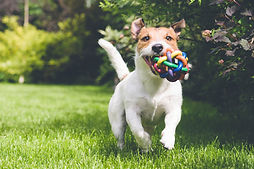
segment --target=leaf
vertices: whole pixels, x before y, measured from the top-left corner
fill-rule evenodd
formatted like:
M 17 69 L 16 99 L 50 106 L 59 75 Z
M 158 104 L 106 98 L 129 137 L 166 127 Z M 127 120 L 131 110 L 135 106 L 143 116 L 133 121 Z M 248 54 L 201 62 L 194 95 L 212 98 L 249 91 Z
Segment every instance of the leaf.
M 225 21 L 221 21 L 215 20 L 216 25 L 220 26 L 224 26 L 225 25 Z
M 223 77 L 224 76 L 228 73 L 232 71 L 231 69 L 228 69 L 223 72 L 222 73 Z
M 234 5 L 235 6 L 229 7 L 227 7 L 226 12 L 227 15 L 230 16 L 231 16 L 237 11 L 238 7 Z
M 230 43 L 235 46 L 239 45 L 240 41 L 236 41 L 234 42 Z
M 234 52 L 235 54 L 235 48 L 234 50 L 230 51 L 232 50 L 227 50 L 225 54 L 227 56 L 235 56 Z
M 240 65 L 238 63 L 234 62 L 232 63 L 228 66 L 228 67 L 232 69 L 232 70 L 237 69 L 237 67 Z
M 221 47 L 219 46 L 217 47 L 212 49 L 210 53 L 211 54 L 213 54 L 219 51 Z
M 214 40 L 221 37 L 225 36 L 228 32 L 226 31 L 219 30 L 214 33 L 212 33 L 212 39 Z
M 99 33 L 105 36 L 106 36 L 106 32 L 103 30 L 98 30 Z
M 202 1 L 203 0 L 190 0 L 189 3 L 189 5 L 193 4 L 194 2 L 198 1 L 198 4 L 201 5 Z
M 220 4 L 224 2 L 224 0 L 215 0 L 210 3 L 209 4 L 209 5 Z
M 215 39 L 213 40 L 216 42 L 223 42 L 230 43 L 231 42 L 228 37 L 224 36 L 220 36 Z
M 247 9 L 245 9 L 245 11 L 240 13 L 241 15 L 246 16 L 253 16 L 251 10 Z
M 212 40 L 213 40 L 213 39 L 209 37 L 205 37 L 206 42 L 208 42 Z
M 239 44 L 243 47 L 244 51 L 245 49 L 246 51 L 251 49 L 251 47 L 247 40 L 245 39 L 241 39 L 240 43 Z
M 194 0 L 190 0 L 189 4 L 191 4 L 196 1 Z

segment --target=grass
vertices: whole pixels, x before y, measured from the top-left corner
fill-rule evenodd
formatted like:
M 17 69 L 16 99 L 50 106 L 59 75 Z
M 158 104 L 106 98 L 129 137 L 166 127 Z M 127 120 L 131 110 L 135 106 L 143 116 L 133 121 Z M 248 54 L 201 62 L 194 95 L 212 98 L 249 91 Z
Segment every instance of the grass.
M 84 86 L 40 85 L 26 85 L 0 84 L 0 168 L 145 168 L 219 168 L 254 168 L 254 150 L 253 145 L 249 143 L 245 136 L 232 128 L 232 121 L 225 119 L 211 106 L 201 102 L 195 102 L 189 99 L 185 99 L 183 107 L 183 111 L 182 120 L 177 128 L 175 149 L 171 151 L 164 150 L 159 142 L 160 132 L 163 128 L 163 124 L 159 125 L 152 138 L 153 142 L 153 151 L 143 155 L 138 148 L 130 131 L 127 129 L 126 140 L 126 148 L 122 151 L 118 150 L 116 146 L 116 142 L 111 131 L 107 116 L 107 106 L 113 90 L 104 87 Z

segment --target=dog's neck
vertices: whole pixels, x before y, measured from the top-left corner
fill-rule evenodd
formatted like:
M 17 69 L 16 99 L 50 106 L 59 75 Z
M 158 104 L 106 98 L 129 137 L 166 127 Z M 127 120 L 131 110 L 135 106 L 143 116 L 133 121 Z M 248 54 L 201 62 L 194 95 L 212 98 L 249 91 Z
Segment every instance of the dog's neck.
M 135 61 L 135 70 L 145 89 L 151 96 L 154 96 L 156 93 L 161 92 L 166 89 L 165 88 L 165 87 L 169 86 L 165 84 L 171 83 L 166 80 L 159 77 L 160 76 L 155 76 L 151 71 L 149 67 L 145 62 L 144 59 L 136 54 Z

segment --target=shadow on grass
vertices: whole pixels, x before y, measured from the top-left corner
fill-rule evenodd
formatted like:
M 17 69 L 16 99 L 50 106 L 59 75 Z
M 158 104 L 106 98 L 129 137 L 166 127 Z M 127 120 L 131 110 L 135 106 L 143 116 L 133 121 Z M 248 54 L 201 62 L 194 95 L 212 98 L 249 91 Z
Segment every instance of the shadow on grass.
M 235 144 L 233 143 L 242 144 L 254 144 L 254 135 L 253 137 L 254 126 L 253 121 L 250 119 L 239 120 L 229 116 L 225 116 L 221 114 L 212 106 L 206 103 L 193 101 L 187 98 L 184 102 L 182 110 L 182 117 L 176 131 L 176 144 L 180 145 L 180 147 L 194 147 L 202 145 L 206 145 L 211 143 L 217 140 L 222 144 Z M 159 141 L 161 132 L 164 127 L 163 118 L 161 122 L 155 130 L 154 135 L 155 139 L 152 140 L 158 145 L 160 145 Z M 133 137 L 127 141 L 134 141 Z M 138 147 L 132 147 L 135 149 Z M 130 132 L 126 134 L 131 134 Z
M 254 137 L 253 139 L 252 129 L 253 125 L 251 121 L 240 121 L 231 117 L 221 115 L 215 108 L 208 104 L 201 102 L 197 102 L 187 99 L 184 103 L 183 108 L 183 112 L 181 122 L 177 128 L 176 135 L 176 146 L 183 148 L 197 147 L 204 146 L 218 141 L 219 145 L 228 144 L 232 145 L 237 144 L 253 144 Z M 122 152 L 116 148 L 116 142 L 110 129 L 110 126 L 106 115 L 98 118 L 96 114 L 88 116 L 87 117 L 83 124 L 87 124 L 86 128 L 90 128 L 92 130 L 98 130 L 102 131 L 105 135 L 111 138 L 106 138 L 102 137 L 100 141 L 104 143 L 104 146 L 100 148 L 101 153 L 107 155 L 112 153 L 112 152 L 116 155 L 120 153 L 122 157 L 123 157 L 131 151 L 132 153 L 137 154 L 141 153 L 141 152 L 136 143 L 134 138 L 131 133 L 129 129 L 127 129 L 125 141 L 126 147 Z M 159 141 L 160 139 L 160 134 L 164 127 L 163 119 L 162 121 L 155 130 L 153 137 L 153 145 L 155 151 L 152 152 L 152 154 L 158 154 L 158 151 L 164 151 Z M 245 126 L 252 125 L 248 128 L 243 128 L 243 122 Z
M 180 145 L 180 147 L 194 147 L 209 144 L 215 140 L 219 140 L 220 144 L 231 143 L 243 143 L 252 144 L 253 142 L 252 130 L 246 130 L 241 128 L 241 123 L 235 119 L 229 117 L 225 117 L 219 114 L 216 109 L 211 106 L 207 104 L 192 101 L 187 99 L 184 103 L 183 108 L 183 112 L 181 121 L 177 128 L 176 135 L 176 144 Z M 106 112 L 95 112 L 87 114 L 73 113 L 65 113 L 65 118 L 61 119 L 56 119 L 48 123 L 46 123 L 44 127 L 49 128 L 53 130 L 72 130 L 80 134 L 94 133 L 103 136 L 98 138 L 104 145 L 101 151 L 105 151 L 103 152 L 108 155 L 111 150 L 117 154 L 120 152 L 116 148 L 116 141 L 113 136 L 108 119 Z M 126 136 L 126 145 L 127 149 L 137 152 L 138 148 L 132 135 L 129 129 L 127 129 Z M 160 145 L 159 141 L 160 139 L 160 134 L 163 129 L 164 125 L 163 120 L 155 130 L 153 137 L 154 137 L 153 141 L 156 145 Z
M 253 144 L 254 142 L 253 131 L 254 127 L 253 122 L 249 119 L 242 119 L 240 120 L 230 116 L 224 114 L 220 114 L 214 107 L 208 104 L 201 102 L 197 102 L 187 99 L 186 99 L 183 106 L 183 113 L 181 121 L 177 129 L 177 132 L 179 136 L 178 139 L 181 141 L 188 140 L 188 143 L 195 144 L 207 144 L 216 139 L 218 139 L 222 144 L 227 143 L 244 143 Z
M 176 135 L 176 146 L 189 148 L 190 147 L 198 147 L 201 145 L 205 146 L 218 139 L 221 144 L 228 143 L 253 143 L 252 130 L 246 130 L 241 128 L 241 124 L 234 119 L 229 117 L 225 117 L 221 115 L 211 106 L 207 104 L 196 102 L 186 99 L 183 106 L 183 112 L 181 121 L 177 128 Z M 116 141 L 111 131 L 110 126 L 106 112 L 96 110 L 93 110 L 89 113 L 81 112 L 65 112 L 55 119 L 51 119 L 48 121 L 44 121 L 40 124 L 29 124 L 19 129 L 25 132 L 24 128 L 32 128 L 28 132 L 41 130 L 45 131 L 50 130 L 56 132 L 70 131 L 78 135 L 88 135 L 92 137 L 96 137 L 97 141 L 103 145 L 98 147 L 97 146 L 99 152 L 107 156 L 112 153 L 116 155 L 120 153 L 122 157 L 128 156 L 129 152 L 136 154 L 141 153 L 129 129 L 127 129 L 126 136 L 126 148 L 122 151 L 118 150 L 116 146 Z M 152 153 L 156 154 L 160 151 L 164 151 L 159 141 L 160 139 L 160 134 L 164 126 L 163 121 L 162 121 L 155 130 L 153 137 L 153 146 L 157 148 Z

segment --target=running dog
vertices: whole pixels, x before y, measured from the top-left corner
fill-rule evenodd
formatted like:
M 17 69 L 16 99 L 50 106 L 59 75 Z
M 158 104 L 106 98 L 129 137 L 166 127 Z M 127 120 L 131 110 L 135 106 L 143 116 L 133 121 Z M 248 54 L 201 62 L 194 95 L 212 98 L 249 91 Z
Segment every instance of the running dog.
M 98 42 L 101 47 L 105 49 L 113 66 L 117 73 L 120 83 L 116 86 L 115 91 L 110 101 L 108 111 L 108 115 L 112 130 L 117 140 L 117 144 L 120 149 L 123 149 L 125 141 L 125 132 L 127 123 L 139 146 L 146 152 L 151 148 L 151 140 L 150 135 L 158 121 L 164 116 L 165 126 L 161 134 L 161 139 L 160 141 L 166 149 L 173 149 L 175 142 L 175 130 L 181 118 L 182 94 L 182 87 L 180 81 L 170 82 L 161 78 L 152 72 L 150 67 L 153 63 L 153 56 L 161 56 L 167 49 L 171 49 L 173 51 L 178 49 L 177 42 L 181 33 L 181 29 L 185 27 L 185 20 L 183 19 L 175 23 L 169 27 L 146 27 L 142 18 L 140 18 L 132 22 L 131 27 L 131 32 L 132 36 L 137 42 L 135 61 L 135 69 L 133 72 L 129 72 L 126 64 L 117 50 L 111 43 L 105 40 L 101 39 Z

